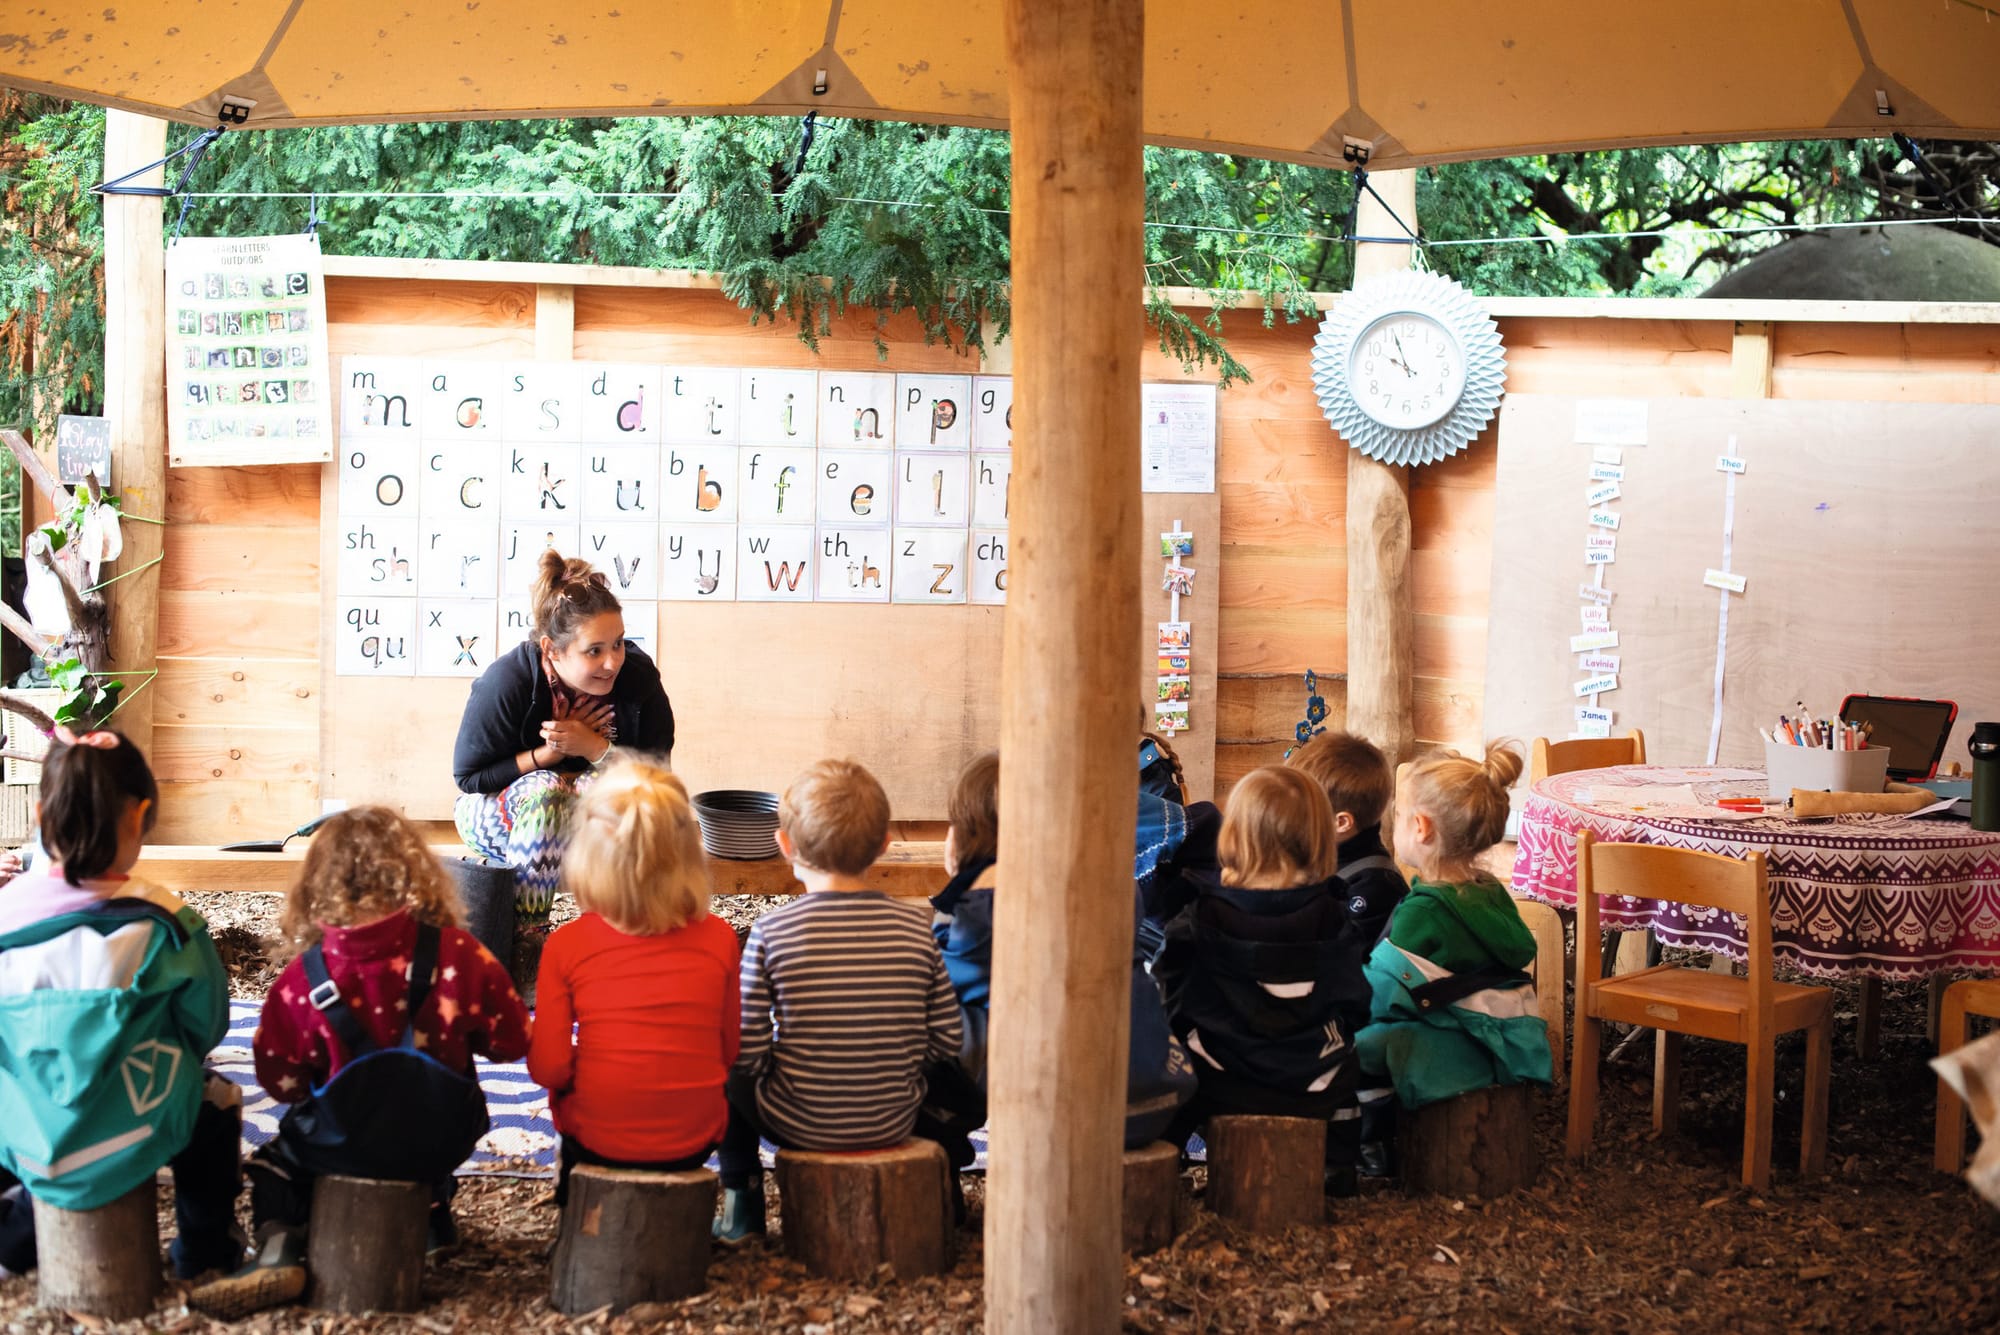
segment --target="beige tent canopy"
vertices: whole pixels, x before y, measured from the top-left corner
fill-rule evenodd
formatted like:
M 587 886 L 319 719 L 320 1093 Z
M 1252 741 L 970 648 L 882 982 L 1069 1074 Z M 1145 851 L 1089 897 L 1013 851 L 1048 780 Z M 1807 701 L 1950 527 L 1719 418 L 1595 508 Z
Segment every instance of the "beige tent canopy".
M 1920 137 L 2000 139 L 2000 29 L 1988 4 L 1954 0 L 1691 0 L 1665 7 L 1612 0 L 1589 5 L 1533 0 L 1155 0 L 1146 7 L 1143 134 L 1152 142 L 1338 165 L 1350 139 L 1368 147 L 1375 168 L 1563 149 L 1763 138 L 1874 137 L 1897 129 Z M 251 100 L 250 126 L 566 115 L 826 114 L 999 127 L 1010 119 L 1002 0 L 626 0 L 610 5 L 553 5 L 537 0 L 44 0 L 14 3 L 0 25 L 0 82 L 191 122 L 214 123 L 225 95 Z

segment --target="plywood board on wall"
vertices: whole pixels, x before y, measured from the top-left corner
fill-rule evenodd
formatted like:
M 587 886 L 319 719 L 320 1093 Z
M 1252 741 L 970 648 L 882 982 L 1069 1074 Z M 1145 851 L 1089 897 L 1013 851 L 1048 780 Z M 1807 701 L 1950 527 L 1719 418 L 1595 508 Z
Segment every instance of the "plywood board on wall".
M 2000 406 L 1656 398 L 1647 402 L 1647 443 L 1623 447 L 1615 561 L 1605 571 L 1620 664 L 1618 689 L 1600 698 L 1615 713 L 1614 732 L 1644 728 L 1650 757 L 1661 763 L 1700 763 L 1708 756 L 1722 592 L 1702 584 L 1706 570 L 1722 567 L 1727 480 L 1716 461 L 1727 452 L 1745 462 L 1736 484 L 1729 569 L 1747 582 L 1729 601 L 1719 753 L 1721 763 L 1763 760 L 1757 732 L 1803 698 L 1815 713 L 1829 713 L 1851 691 L 1956 699 L 1962 712 L 1946 757 L 1963 761 L 1970 720 L 2000 717 L 2000 608 L 2000 549 L 1991 544 L 1993 498 L 2000 495 Z M 1574 726 L 1573 684 L 1585 678 L 1568 638 L 1581 632 L 1578 585 L 1592 579 L 1585 560 L 1592 446 L 1576 442 L 1576 399 L 1510 394 L 1501 416 L 1485 719 L 1487 734 L 1567 736 Z

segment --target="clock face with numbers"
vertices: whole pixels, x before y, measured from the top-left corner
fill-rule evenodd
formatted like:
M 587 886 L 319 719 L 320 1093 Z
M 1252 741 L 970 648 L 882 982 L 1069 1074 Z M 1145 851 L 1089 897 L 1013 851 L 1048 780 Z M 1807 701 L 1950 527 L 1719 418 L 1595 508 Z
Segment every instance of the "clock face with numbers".
M 1457 404 L 1465 386 L 1465 359 L 1452 333 L 1435 319 L 1420 312 L 1397 312 L 1380 317 L 1361 331 L 1350 350 L 1348 380 L 1354 402 L 1372 419 L 1388 427 L 1405 430 L 1428 426 L 1442 418 Z
M 1312 363 L 1317 400 L 1330 423 L 1345 440 L 1370 457 L 1398 465 L 1434 462 L 1456 452 L 1478 435 L 1495 413 L 1504 386 L 1505 358 L 1494 322 L 1473 297 L 1451 280 L 1422 271 L 1405 271 L 1372 279 L 1344 297 L 1326 318 L 1315 340 Z

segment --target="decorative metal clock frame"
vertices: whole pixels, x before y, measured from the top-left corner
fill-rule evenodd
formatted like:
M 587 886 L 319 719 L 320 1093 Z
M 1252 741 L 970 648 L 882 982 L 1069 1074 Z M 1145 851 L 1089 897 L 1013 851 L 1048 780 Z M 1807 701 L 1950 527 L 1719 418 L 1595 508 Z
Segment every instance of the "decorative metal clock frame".
M 1462 449 L 1493 420 L 1505 386 L 1505 358 L 1495 322 L 1474 297 L 1452 280 L 1425 271 L 1409 270 L 1370 279 L 1343 298 L 1326 317 L 1314 341 L 1312 368 L 1317 401 L 1335 431 L 1365 456 L 1396 466 L 1435 463 Z M 1441 354 L 1435 389 L 1428 376 L 1399 394 L 1383 386 L 1418 380 L 1416 357 L 1397 343 L 1378 337 L 1371 352 L 1371 335 L 1386 329 L 1397 334 L 1413 319 L 1436 327 L 1438 337 L 1422 330 L 1424 346 Z M 1463 374 L 1456 378 L 1447 354 L 1453 350 Z

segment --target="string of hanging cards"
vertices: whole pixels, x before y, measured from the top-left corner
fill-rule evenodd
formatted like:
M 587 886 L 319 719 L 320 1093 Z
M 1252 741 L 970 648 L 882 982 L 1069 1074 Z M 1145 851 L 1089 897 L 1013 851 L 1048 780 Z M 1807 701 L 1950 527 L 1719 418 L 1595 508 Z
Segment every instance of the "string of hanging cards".
M 1184 529 L 1182 521 L 1176 520 L 1172 531 L 1160 534 L 1161 555 L 1165 561 L 1161 588 L 1169 597 L 1169 619 L 1158 624 L 1158 670 L 1154 716 L 1156 732 L 1172 735 L 1189 729 L 1192 686 L 1192 626 L 1182 618 L 1180 603 L 1183 595 L 1192 597 L 1196 571 L 1188 561 L 1194 552 L 1194 535 Z

